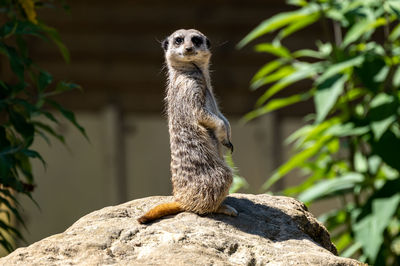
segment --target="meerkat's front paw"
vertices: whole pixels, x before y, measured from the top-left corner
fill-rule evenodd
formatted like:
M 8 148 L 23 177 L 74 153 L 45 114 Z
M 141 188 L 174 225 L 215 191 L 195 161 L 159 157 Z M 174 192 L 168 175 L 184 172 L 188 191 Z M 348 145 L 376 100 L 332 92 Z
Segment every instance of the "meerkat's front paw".
M 216 136 L 219 142 L 226 147 L 231 150 L 231 153 L 233 153 L 234 148 L 231 142 L 230 141 L 230 128 L 229 123 L 225 123 L 222 119 L 221 122 L 219 126 L 217 127 L 215 132 L 216 134 Z
M 223 142 L 222 140 L 222 144 L 226 147 L 231 150 L 231 153 L 233 153 L 234 149 L 234 147 L 232 143 L 228 140 L 224 140 Z

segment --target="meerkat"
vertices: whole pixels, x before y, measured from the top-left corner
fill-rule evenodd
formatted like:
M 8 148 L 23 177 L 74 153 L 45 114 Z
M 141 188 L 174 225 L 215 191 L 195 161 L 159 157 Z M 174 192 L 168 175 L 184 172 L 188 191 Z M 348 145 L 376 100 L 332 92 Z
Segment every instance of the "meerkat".
M 220 213 L 236 217 L 237 212 L 234 208 L 226 204 L 222 203 L 227 195 L 232 182 L 232 170 L 226 163 L 223 156 L 223 145 L 233 151 L 233 146 L 231 142 L 231 130 L 229 122 L 222 114 L 219 109 L 212 90 L 209 72 L 209 63 L 211 55 L 210 48 L 210 42 L 205 35 L 194 29 L 187 30 L 183 29 L 174 32 L 161 43 L 164 50 L 166 63 L 168 70 L 168 77 L 166 99 L 171 156 L 171 168 L 174 202 L 161 204 L 155 207 L 138 219 L 139 223 L 146 223 L 167 215 L 174 214 L 185 211 L 201 214 L 214 213 Z

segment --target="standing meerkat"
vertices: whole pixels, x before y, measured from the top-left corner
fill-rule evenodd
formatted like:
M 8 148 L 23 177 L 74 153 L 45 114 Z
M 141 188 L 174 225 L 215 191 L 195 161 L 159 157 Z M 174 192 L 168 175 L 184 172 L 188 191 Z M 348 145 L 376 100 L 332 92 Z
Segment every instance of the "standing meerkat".
M 212 90 L 209 73 L 209 61 L 211 56 L 210 43 L 206 36 L 194 29 L 187 30 L 183 29 L 174 32 L 162 42 L 168 71 L 167 94 L 166 98 L 171 154 L 171 168 L 174 202 L 161 204 L 155 207 L 138 219 L 139 223 L 146 223 L 166 215 L 174 214 L 184 211 L 194 212 L 198 214 L 215 213 L 221 213 L 233 216 L 237 216 L 237 211 L 231 206 L 222 203 L 228 193 L 232 180 L 232 171 L 223 158 L 223 149 L 222 145 L 234 151 L 230 139 L 231 131 L 229 122 L 220 112 Z

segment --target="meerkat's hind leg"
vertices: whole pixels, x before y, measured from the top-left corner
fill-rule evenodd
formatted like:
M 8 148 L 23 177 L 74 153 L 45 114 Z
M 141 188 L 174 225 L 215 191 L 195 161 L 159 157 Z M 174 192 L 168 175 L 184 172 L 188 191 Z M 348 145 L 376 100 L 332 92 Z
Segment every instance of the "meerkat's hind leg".
M 217 210 L 216 209 L 215 213 L 223 214 L 231 216 L 236 216 L 238 215 L 238 211 L 234 208 L 231 206 L 227 204 L 221 204 Z

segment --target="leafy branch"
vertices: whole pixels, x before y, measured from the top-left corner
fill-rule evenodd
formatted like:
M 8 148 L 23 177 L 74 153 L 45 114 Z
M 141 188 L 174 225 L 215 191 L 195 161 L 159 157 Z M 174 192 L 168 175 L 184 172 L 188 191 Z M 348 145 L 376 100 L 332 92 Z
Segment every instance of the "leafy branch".
M 356 257 L 360 260 L 375 265 L 400 265 L 400 162 L 397 154 L 400 149 L 400 11 L 400 2 L 393 0 L 370 1 L 332 0 L 292 0 L 287 3 L 297 6 L 296 10 L 278 14 L 262 22 L 238 44 L 238 49 L 266 34 L 272 34 L 276 37 L 270 42 L 255 45 L 255 51 L 270 54 L 276 58 L 265 65 L 255 74 L 251 82 L 251 89 L 267 88 L 255 105 L 255 109 L 243 118 L 249 120 L 287 106 L 312 99 L 316 109 L 311 122 L 293 133 L 288 139 L 297 152 L 264 183 L 263 190 L 267 190 L 276 182 L 295 169 L 301 169 L 307 179 L 296 187 L 287 188 L 284 193 L 298 198 L 308 204 L 325 198 L 340 197 L 342 204 L 340 208 L 327 212 L 320 218 L 333 234 L 333 239 L 342 255 Z M 283 44 L 292 35 L 319 22 L 325 36 L 318 41 L 315 48 L 292 51 Z M 282 98 L 275 97 L 280 92 L 294 86 L 300 80 L 310 80 L 312 85 L 305 91 Z
M 50 27 L 38 18 L 37 11 L 41 8 L 55 7 L 60 4 L 65 8 L 64 1 L 4 0 L 0 2 L 0 13 L 2 23 L 0 27 L 0 57 L 5 66 L 0 74 L 0 212 L 5 215 L 0 215 L 0 245 L 8 251 L 13 251 L 12 237 L 23 239 L 22 235 L 10 220 L 13 216 L 20 224 L 25 224 L 20 214 L 21 207 L 18 202 L 17 195 L 22 194 L 32 198 L 32 193 L 36 187 L 32 169 L 31 161 L 35 159 L 40 160 L 45 168 L 46 164 L 40 153 L 31 148 L 33 142 L 39 136 L 43 138 L 50 144 L 50 136 L 54 137 L 64 143 L 64 137 L 53 128 L 59 123 L 57 118 L 49 111 L 49 107 L 58 110 L 62 116 L 68 120 L 87 138 L 84 128 L 79 125 L 73 113 L 54 101 L 50 97 L 75 89 L 80 89 L 79 85 L 64 81 L 54 82 L 53 76 L 45 70 L 39 67 L 29 55 L 29 45 L 32 39 L 37 39 L 48 42 L 53 42 L 59 49 L 65 61 L 69 63 L 69 52 L 62 42 L 56 29 Z

